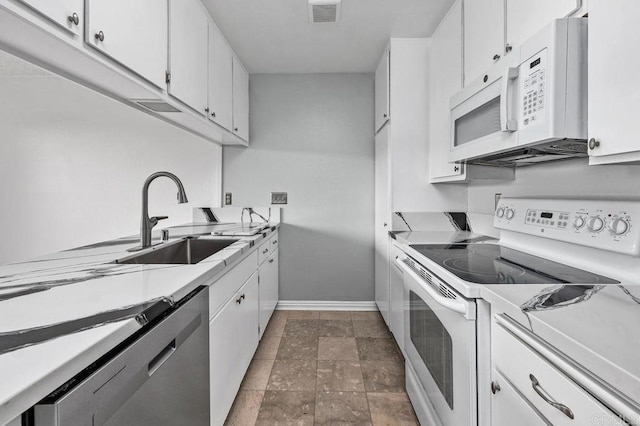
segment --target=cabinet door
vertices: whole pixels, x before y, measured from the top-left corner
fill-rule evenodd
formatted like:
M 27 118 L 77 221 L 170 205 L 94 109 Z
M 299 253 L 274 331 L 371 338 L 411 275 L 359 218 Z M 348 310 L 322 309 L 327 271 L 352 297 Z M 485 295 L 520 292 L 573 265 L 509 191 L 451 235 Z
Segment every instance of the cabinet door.
M 434 33 L 432 39 L 430 70 L 430 113 L 429 170 L 431 182 L 438 181 L 465 180 L 465 170 L 462 165 L 448 162 L 450 142 L 450 97 L 462 88 L 462 8 L 461 1 L 457 1 L 449 11 Z
M 390 288 L 389 293 L 390 300 L 389 327 L 400 349 L 404 354 L 404 288 L 403 273 L 399 268 L 395 262 L 402 253 L 395 245 L 391 244 L 389 273 L 390 274 L 389 285 Z
M 199 0 L 170 0 L 169 24 L 170 28 L 169 57 L 171 79 L 168 88 L 170 94 L 195 110 L 206 115 L 207 103 L 208 61 L 208 21 L 206 13 Z
M 133 2 L 126 0 L 87 0 L 87 28 L 86 39 L 87 43 L 157 86 L 164 88 L 167 63 L 167 51 L 168 9 L 167 0 L 137 0 Z
M 61 27 L 77 35 L 80 35 L 82 24 L 81 20 L 84 19 L 83 8 L 83 0 L 19 0 L 40 13 Z
M 210 322 L 209 330 L 210 336 L 209 342 L 210 348 L 210 412 L 212 425 L 222 425 L 232 405 L 244 373 L 239 370 L 239 358 L 242 347 L 241 342 L 238 338 L 238 303 L 236 303 L 239 294 L 236 293 Z
M 386 323 L 389 324 L 389 245 L 388 226 L 390 217 L 389 178 L 388 152 L 389 146 L 389 132 L 390 126 L 385 126 L 378 133 L 375 138 L 375 228 L 374 232 L 375 248 L 375 297 L 376 303 Z
M 249 141 L 249 74 L 236 56 L 233 56 L 233 132 L 245 141 Z
M 241 349 L 238 357 L 239 367 L 241 371 L 240 381 L 248 367 L 258 345 L 259 337 L 259 325 L 260 321 L 259 314 L 259 276 L 257 271 L 249 279 L 240 290 L 238 294 L 239 304 L 239 311 L 237 321 L 238 332 L 236 338 L 236 343 Z
M 375 75 L 375 131 L 377 132 L 388 120 L 390 116 L 389 89 L 390 67 L 390 51 L 386 49 L 377 68 Z
M 263 263 L 259 270 L 260 306 L 260 337 L 261 337 L 278 302 L 279 296 L 278 249 L 271 254 L 267 261 Z
M 209 25 L 209 90 L 208 94 L 209 118 L 217 124 L 230 131 L 232 130 L 233 98 L 233 53 L 223 36 L 213 24 Z
M 533 3 L 529 0 L 506 0 L 506 43 L 511 46 L 519 46 L 525 41 L 555 19 L 564 17 L 576 8 L 577 4 L 576 0 L 538 0 Z
M 640 105 L 640 85 L 636 84 L 637 69 L 640 65 L 640 53 L 637 49 L 629 47 L 640 45 L 640 31 L 636 28 L 635 18 L 640 11 L 640 2 L 632 0 L 610 2 L 594 1 L 589 3 L 589 23 L 588 27 L 589 49 L 588 72 L 588 134 L 598 142 L 600 146 L 591 145 L 589 151 L 592 160 L 602 156 L 635 152 L 633 160 L 640 160 L 640 142 L 637 137 L 637 105 Z M 610 161 L 626 161 L 626 158 L 615 158 Z
M 464 84 L 466 85 L 482 75 L 490 66 L 502 57 L 504 50 L 504 6 L 504 0 L 464 0 Z
M 500 386 L 500 390 L 493 395 L 491 413 L 492 411 L 492 425 L 497 426 L 508 426 L 515 425 L 528 426 L 551 425 L 534 407 L 532 407 L 522 395 L 510 385 L 508 381 L 499 373 L 495 370 L 493 370 L 494 383 Z

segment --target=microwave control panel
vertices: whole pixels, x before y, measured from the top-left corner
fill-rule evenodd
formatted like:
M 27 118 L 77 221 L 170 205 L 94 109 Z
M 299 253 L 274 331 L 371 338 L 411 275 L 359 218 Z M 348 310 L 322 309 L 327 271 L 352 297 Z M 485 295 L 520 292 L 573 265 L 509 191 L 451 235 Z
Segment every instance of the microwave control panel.
M 547 57 L 547 49 L 545 49 L 534 56 L 523 62 L 520 66 L 519 73 L 521 100 L 520 129 L 535 124 L 545 119 L 546 100 L 545 93 L 546 89 Z

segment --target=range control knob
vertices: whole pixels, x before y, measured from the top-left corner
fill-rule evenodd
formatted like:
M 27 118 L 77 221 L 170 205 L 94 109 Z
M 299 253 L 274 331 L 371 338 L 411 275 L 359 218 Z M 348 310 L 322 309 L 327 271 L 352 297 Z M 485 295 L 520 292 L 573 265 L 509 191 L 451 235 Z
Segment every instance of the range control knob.
M 613 235 L 621 235 L 625 233 L 626 233 L 629 228 L 629 224 L 626 220 L 618 218 L 613 220 L 609 223 L 609 229 Z
M 573 225 L 575 229 L 580 229 L 585 225 L 585 221 L 584 217 L 580 216 L 576 216 L 573 221 Z
M 501 218 L 503 217 L 505 212 L 504 209 L 505 208 L 499 207 L 496 212 L 496 216 L 499 218 Z
M 510 220 L 515 216 L 515 211 L 512 209 L 506 209 L 506 214 L 505 214 L 507 219 Z
M 590 232 L 598 232 L 602 230 L 604 226 L 604 222 L 603 219 L 597 216 L 591 216 L 588 220 L 587 222 L 587 226 Z

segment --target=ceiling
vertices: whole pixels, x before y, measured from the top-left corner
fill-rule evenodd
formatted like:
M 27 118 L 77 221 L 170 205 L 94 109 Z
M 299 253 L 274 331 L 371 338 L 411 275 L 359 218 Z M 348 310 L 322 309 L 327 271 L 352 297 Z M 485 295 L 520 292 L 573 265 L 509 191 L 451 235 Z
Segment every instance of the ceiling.
M 373 72 L 390 37 L 429 37 L 455 0 L 342 0 L 340 20 L 336 23 L 311 24 L 308 19 L 307 0 L 202 0 L 215 21 L 250 73 L 292 73 Z

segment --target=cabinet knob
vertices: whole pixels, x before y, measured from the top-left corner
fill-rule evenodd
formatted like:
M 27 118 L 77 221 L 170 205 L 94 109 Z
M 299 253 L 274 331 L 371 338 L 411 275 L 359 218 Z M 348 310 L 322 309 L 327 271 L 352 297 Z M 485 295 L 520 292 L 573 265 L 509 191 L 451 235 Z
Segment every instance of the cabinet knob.
M 496 61 L 499 59 L 500 59 L 501 56 L 499 54 L 495 54 L 493 57 L 493 60 Z
M 274 243 L 274 245 L 278 243 L 278 240 L 274 240 L 272 243 L 273 245 Z
M 235 127 L 234 130 L 234 132 L 238 132 L 239 128 L 237 127 Z
M 215 118 L 216 117 L 216 113 L 215 112 L 211 112 L 211 116 Z
M 492 381 L 491 384 L 491 391 L 494 395 L 500 391 L 501 389 L 498 383 L 494 381 Z
M 454 166 L 454 172 L 458 172 L 459 171 L 459 167 L 458 166 Z
M 68 20 L 71 24 L 72 23 L 77 26 L 78 24 L 79 26 L 79 17 L 77 13 L 74 13 L 70 16 L 68 16 Z
M 513 47 L 513 46 L 508 43 L 505 46 L 505 53 L 508 53 L 512 51 Z
M 269 263 L 273 263 L 274 261 L 274 259 L 270 259 L 269 262 Z
M 388 116 L 388 114 L 384 113 L 383 116 L 383 118 L 387 118 Z
M 384 225 L 383 226 L 386 228 L 388 225 L 386 222 L 382 224 Z
M 209 113 L 210 110 L 209 107 L 206 107 L 204 111 L 207 113 Z
M 265 254 L 269 251 L 268 249 L 264 249 L 262 253 Z
M 99 32 L 95 34 L 95 39 L 101 41 L 99 42 L 103 42 L 105 38 L 103 31 L 99 31 Z
M 484 80 L 482 81 L 486 83 L 488 80 L 488 75 L 484 75 L 483 79 Z
M 595 148 L 600 146 L 600 142 L 597 140 L 593 138 L 591 138 L 590 140 L 589 138 L 588 145 L 589 149 L 594 150 Z

